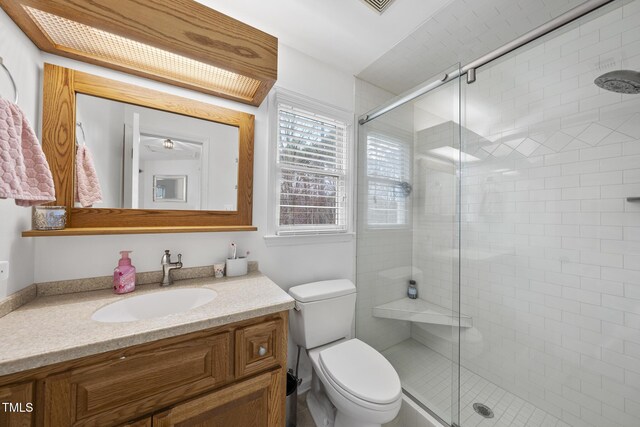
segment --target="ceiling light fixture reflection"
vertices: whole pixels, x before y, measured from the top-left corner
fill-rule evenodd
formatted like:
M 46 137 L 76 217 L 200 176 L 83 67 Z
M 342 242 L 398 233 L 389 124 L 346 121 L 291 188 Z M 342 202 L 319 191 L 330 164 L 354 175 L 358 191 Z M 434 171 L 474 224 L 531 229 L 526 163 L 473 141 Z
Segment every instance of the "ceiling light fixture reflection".
M 443 157 L 455 161 L 467 162 L 471 162 L 480 161 L 481 159 L 466 153 L 461 152 L 457 149 L 450 146 L 441 147 L 429 150 L 429 152 L 434 154 L 440 157 Z

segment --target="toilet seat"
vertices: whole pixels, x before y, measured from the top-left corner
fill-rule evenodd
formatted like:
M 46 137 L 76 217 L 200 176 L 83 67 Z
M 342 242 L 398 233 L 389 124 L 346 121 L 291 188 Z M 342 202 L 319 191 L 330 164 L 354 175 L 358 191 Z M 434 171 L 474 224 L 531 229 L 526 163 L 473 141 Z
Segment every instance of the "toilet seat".
M 377 351 L 365 343 L 357 339 L 351 339 L 323 349 L 318 356 L 318 365 L 322 370 L 328 382 L 343 396 L 358 405 L 376 410 L 385 410 L 388 405 L 396 403 L 401 397 L 401 385 L 400 380 L 393 366 Z

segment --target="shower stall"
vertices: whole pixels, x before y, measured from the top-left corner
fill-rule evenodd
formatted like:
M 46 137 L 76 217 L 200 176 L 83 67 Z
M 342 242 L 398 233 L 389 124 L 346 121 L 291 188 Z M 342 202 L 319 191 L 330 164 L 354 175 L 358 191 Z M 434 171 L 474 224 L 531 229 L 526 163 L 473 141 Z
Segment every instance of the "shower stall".
M 360 80 L 356 90 L 363 112 L 358 130 L 357 223 L 357 337 L 379 350 L 396 367 L 406 396 L 447 425 L 640 427 L 640 158 L 640 0 L 616 0 L 612 2 L 589 2 L 523 38 L 471 64 L 456 64 L 411 92 L 388 101 L 388 94 Z M 418 299 L 409 298 L 407 292 L 410 279 L 416 281 Z

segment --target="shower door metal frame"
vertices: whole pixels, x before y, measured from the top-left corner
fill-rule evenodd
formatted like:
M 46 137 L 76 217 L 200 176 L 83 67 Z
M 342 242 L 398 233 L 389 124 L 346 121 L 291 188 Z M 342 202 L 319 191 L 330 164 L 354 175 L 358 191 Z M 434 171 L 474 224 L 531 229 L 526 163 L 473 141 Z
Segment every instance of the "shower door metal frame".
M 364 124 L 410 101 L 435 89 L 456 78 L 467 75 L 467 82 L 472 84 L 475 80 L 475 70 L 480 67 L 513 51 L 589 13 L 615 0 L 589 0 L 584 3 L 545 23 L 510 42 L 460 68 L 458 72 L 448 73 L 436 80 L 421 84 L 393 98 L 385 104 L 375 108 L 360 116 L 358 121 L 360 125 Z

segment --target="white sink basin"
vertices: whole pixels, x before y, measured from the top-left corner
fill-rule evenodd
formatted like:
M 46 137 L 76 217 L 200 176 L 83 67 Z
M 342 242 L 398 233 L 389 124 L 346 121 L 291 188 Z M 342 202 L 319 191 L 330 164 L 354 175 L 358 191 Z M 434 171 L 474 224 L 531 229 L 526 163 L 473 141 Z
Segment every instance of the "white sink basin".
M 216 298 L 217 292 L 213 290 L 204 288 L 182 288 L 184 289 L 160 290 L 156 292 L 131 297 L 109 304 L 95 311 L 91 318 L 96 321 L 102 322 L 113 323 L 128 322 L 138 320 L 156 318 L 179 313 L 183 313 L 201 306 L 210 302 Z

